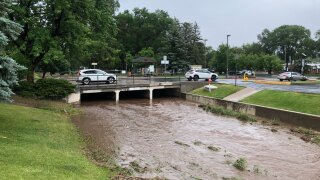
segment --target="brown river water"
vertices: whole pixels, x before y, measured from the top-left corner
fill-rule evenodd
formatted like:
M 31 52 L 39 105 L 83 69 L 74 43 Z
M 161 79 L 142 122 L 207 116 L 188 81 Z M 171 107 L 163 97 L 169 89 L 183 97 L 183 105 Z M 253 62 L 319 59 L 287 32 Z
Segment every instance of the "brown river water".
M 231 177 L 236 177 L 242 179 L 287 179 L 316 180 L 320 179 L 320 147 L 314 144 L 304 142 L 297 136 L 291 133 L 287 127 L 277 127 L 278 133 L 271 132 L 272 127 L 256 123 L 244 123 L 234 118 L 217 116 L 198 108 L 198 104 L 190 102 L 177 98 L 163 98 L 152 100 L 141 99 L 122 100 L 117 104 L 112 101 L 99 101 L 83 102 L 82 107 L 88 114 L 76 123 L 84 133 L 89 135 L 109 153 L 115 151 L 117 163 L 124 167 L 132 167 L 133 163 L 137 169 L 133 176 L 148 178 L 157 177 L 171 179 L 221 179 Z M 248 163 L 247 171 L 240 171 L 232 165 L 239 157 L 244 157 Z M 216 151 L 210 150 L 209 146 L 216 147 Z

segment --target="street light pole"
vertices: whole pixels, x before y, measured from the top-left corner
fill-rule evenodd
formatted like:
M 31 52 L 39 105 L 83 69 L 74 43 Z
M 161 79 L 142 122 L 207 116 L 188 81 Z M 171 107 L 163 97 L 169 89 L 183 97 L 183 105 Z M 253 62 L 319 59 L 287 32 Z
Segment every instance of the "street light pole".
M 239 58 L 239 54 L 236 54 L 235 57 L 235 86 L 237 86 L 237 62 Z
M 229 36 L 230 36 L 232 35 L 227 35 L 227 65 L 226 74 L 226 78 L 228 78 L 229 69 L 228 68 L 228 60 L 229 56 L 228 58 L 229 54 L 229 46 L 228 42 Z
M 305 55 L 307 54 L 302 53 L 303 58 L 301 64 L 302 62 L 301 66 L 302 64 L 301 70 L 301 74 L 304 75 L 304 71 L 305 61 L 307 60 L 305 60 L 307 56 Z

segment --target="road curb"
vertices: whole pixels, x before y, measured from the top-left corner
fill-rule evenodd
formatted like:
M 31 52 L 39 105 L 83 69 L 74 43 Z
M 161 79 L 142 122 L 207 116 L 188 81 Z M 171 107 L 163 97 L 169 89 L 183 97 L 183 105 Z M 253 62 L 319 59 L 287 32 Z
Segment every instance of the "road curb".
M 254 83 L 261 84 L 265 84 L 280 85 L 291 85 L 291 82 L 284 82 L 270 81 L 269 81 L 258 80 L 254 81 Z

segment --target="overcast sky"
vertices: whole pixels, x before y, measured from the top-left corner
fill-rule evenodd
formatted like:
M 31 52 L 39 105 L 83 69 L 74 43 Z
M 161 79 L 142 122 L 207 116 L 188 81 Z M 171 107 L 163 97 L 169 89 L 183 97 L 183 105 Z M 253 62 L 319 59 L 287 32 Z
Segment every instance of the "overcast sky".
M 301 25 L 311 30 L 312 36 L 314 38 L 315 31 L 320 30 L 320 0 L 119 0 L 120 6 L 119 13 L 127 9 L 131 10 L 136 7 L 142 8 L 145 7 L 153 12 L 157 9 L 159 9 L 167 11 L 171 17 L 175 17 L 184 22 L 197 22 L 200 27 L 202 37 L 208 40 L 206 44 L 216 48 L 222 43 L 226 43 L 226 35 L 230 33 L 229 42 L 230 46 L 240 46 L 247 43 L 257 42 L 257 35 L 261 33 L 263 29 L 267 28 L 271 30 L 282 25 Z

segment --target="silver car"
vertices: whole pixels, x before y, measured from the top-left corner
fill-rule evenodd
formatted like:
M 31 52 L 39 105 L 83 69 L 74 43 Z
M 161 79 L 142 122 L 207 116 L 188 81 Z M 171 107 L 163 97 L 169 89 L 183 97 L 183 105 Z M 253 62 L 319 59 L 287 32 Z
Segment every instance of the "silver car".
M 115 74 L 110 74 L 102 70 L 98 69 L 86 69 L 84 70 L 80 70 L 78 73 L 78 82 L 80 82 L 85 85 L 87 85 L 91 83 L 92 82 L 104 82 L 108 84 L 112 84 L 116 82 L 117 80 L 117 78 Z
M 281 81 L 285 80 L 292 81 L 300 80 L 305 81 L 309 79 L 307 77 L 302 75 L 302 74 L 295 72 L 285 72 L 280 74 L 276 77 Z

